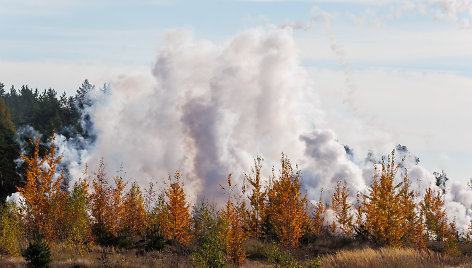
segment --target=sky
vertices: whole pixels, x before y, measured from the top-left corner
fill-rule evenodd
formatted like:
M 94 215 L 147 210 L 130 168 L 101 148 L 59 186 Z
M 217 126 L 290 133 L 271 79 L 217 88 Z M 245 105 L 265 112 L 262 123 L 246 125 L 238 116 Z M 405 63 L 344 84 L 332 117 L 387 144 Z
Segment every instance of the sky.
M 472 131 L 472 17 L 472 2 L 455 0 L 396 1 L 342 0 L 296 1 L 286 0 L 208 1 L 146 0 L 138 1 L 116 0 L 93 1 L 89 0 L 0 0 L 0 80 L 8 87 L 12 85 L 16 87 L 26 84 L 39 89 L 52 88 L 72 95 L 85 78 L 96 84 L 113 83 L 124 76 L 152 73 L 159 50 L 168 32 L 176 29 L 188 32 L 195 39 L 220 44 L 249 29 L 291 28 L 300 63 L 312 82 L 325 118 L 317 123 L 333 130 L 339 142 L 353 147 L 360 158 L 371 150 L 385 155 L 397 144 L 406 145 L 428 170 L 445 170 L 451 179 L 465 181 L 472 177 L 472 143 L 469 138 Z

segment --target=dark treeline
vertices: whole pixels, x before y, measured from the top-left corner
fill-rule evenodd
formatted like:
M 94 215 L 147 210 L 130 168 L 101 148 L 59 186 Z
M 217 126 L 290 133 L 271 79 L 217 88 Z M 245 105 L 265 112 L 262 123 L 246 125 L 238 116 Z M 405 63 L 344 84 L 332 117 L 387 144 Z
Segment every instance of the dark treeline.
M 22 178 L 18 175 L 23 173 L 24 166 L 18 166 L 16 160 L 20 159 L 21 152 L 19 143 L 27 145 L 23 150 L 28 155 L 31 151 L 31 147 L 29 141 L 30 135 L 21 131 L 26 127 L 30 127 L 39 132 L 43 142 L 54 132 L 63 135 L 67 138 L 78 136 L 86 138 L 94 138 L 90 132 L 91 126 L 89 118 L 84 112 L 85 108 L 91 105 L 91 101 L 87 93 L 95 87 L 86 79 L 77 90 L 74 96 L 68 96 L 65 92 L 59 96 L 57 91 L 51 88 L 41 91 L 25 85 L 18 89 L 12 86 L 8 90 L 3 83 L 0 83 L 0 203 L 4 202 L 7 196 L 16 191 L 16 187 L 21 185 Z

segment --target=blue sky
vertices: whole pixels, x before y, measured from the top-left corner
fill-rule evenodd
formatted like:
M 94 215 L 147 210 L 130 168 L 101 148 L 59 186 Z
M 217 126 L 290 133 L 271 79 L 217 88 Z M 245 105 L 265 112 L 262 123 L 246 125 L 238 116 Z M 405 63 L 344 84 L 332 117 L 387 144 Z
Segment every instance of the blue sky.
M 375 2 L 337 1 L 320 1 L 161 1 L 77 1 L 73 0 L 67 1 L 50 0 L 42 1 L 22 0 L 18 1 L 2 0 L 0 4 L 4 7 L 0 10 L 1 60 L 24 61 L 44 61 L 48 60 L 67 61 L 82 61 L 101 62 L 100 55 L 117 53 L 128 48 L 144 50 L 146 55 L 157 48 L 159 35 L 170 28 L 192 28 L 201 39 L 219 40 L 251 27 L 267 24 L 282 24 L 289 21 L 310 20 L 310 10 L 315 5 L 335 15 L 336 24 L 343 26 L 350 26 L 356 18 L 364 17 L 368 19 L 370 13 L 375 12 L 378 18 L 395 11 L 396 6 L 395 2 L 382 5 Z M 432 23 L 417 15 L 411 15 L 406 12 L 402 19 L 394 22 L 397 27 L 407 29 L 412 22 L 418 28 L 445 27 L 440 23 Z M 142 56 L 144 51 L 133 56 L 119 58 L 115 61 L 127 63 L 133 62 L 150 63 L 149 57 Z
M 0 80 L 8 86 L 26 84 L 40 88 L 51 88 L 72 93 L 86 77 L 98 85 L 108 81 L 119 75 L 134 72 L 150 72 L 163 36 L 169 29 L 187 29 L 197 38 L 217 43 L 224 42 L 239 32 L 255 27 L 272 27 L 289 23 L 309 24 L 313 16 L 324 14 L 329 22 L 319 19 L 310 29 L 294 30 L 294 38 L 299 48 L 300 61 L 312 77 L 327 117 L 327 125 L 336 131 L 340 140 L 348 144 L 356 144 L 365 151 L 369 147 L 382 152 L 386 149 L 374 141 L 366 142 L 352 134 L 351 118 L 363 122 L 364 126 L 392 136 L 393 142 L 405 144 L 420 157 L 429 169 L 445 169 L 452 177 L 462 180 L 472 177 L 472 144 L 469 137 L 472 132 L 472 31 L 469 24 L 472 14 L 472 6 L 468 1 L 436 0 L 414 1 L 356 1 L 352 0 L 320 1 L 177 1 L 169 0 L 120 1 L 0 0 Z M 342 102 L 346 75 L 353 79 L 357 91 L 351 99 L 355 110 Z M 341 54 L 337 55 L 333 49 L 333 40 Z
M 97 4 L 93 1 L 69 1 L 69 4 L 64 4 L 59 1 L 51 1 L 46 5 L 35 4 L 31 7 L 35 1 L 24 1 L 23 5 L 7 1 L 6 8 L 0 19 L 1 48 L 5 53 L 1 54 L 1 60 L 57 60 L 61 61 L 78 60 L 97 61 L 100 54 L 106 54 L 108 49 L 117 50 L 124 48 L 141 49 L 152 52 L 158 46 L 156 38 L 164 31 L 171 28 L 180 28 L 185 27 L 194 29 L 200 38 L 205 38 L 216 40 L 245 29 L 255 23 L 250 21 L 262 16 L 272 23 L 277 23 L 298 18 L 308 18 L 308 12 L 312 5 L 311 3 L 262 3 L 223 1 L 152 1 L 101 1 Z M 140 63 L 152 63 L 147 57 L 139 57 L 136 61 Z M 126 58 L 121 60 L 126 62 L 134 60 Z M 155 42 L 145 42 L 151 40 Z

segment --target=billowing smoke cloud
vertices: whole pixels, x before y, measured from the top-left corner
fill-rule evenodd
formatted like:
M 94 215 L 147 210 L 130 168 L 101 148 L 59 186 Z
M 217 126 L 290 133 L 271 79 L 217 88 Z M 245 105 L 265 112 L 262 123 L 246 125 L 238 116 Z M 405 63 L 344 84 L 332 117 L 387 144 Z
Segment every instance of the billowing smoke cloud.
M 312 84 L 305 71 L 300 65 L 291 29 L 270 28 L 245 31 L 220 45 L 194 40 L 188 32 L 178 31 L 169 32 L 158 54 L 155 65 L 150 73 L 139 76 L 124 76 L 112 81 L 110 92 L 96 94 L 94 103 L 87 111 L 94 126 L 96 137 L 94 145 L 78 152 L 62 150 L 71 164 L 71 175 L 78 176 L 84 163 L 88 163 L 91 171 L 96 169 L 100 158 L 104 158 L 110 172 L 118 169 L 122 163 L 129 178 L 144 185 L 151 179 L 161 179 L 178 169 L 183 172 L 186 186 L 193 196 L 213 196 L 219 192 L 218 185 L 226 180 L 229 172 L 241 184 L 241 173 L 249 170 L 253 159 L 257 154 L 265 158 L 265 175 L 270 176 L 270 168 L 278 165 L 282 151 L 295 163 L 299 163 L 304 175 L 304 182 L 311 198 L 315 198 L 321 188 L 329 189 L 340 179 L 346 179 L 353 188 L 359 191 L 363 186 L 361 169 L 351 161 L 331 130 L 314 128 L 323 117 Z
M 86 108 L 93 131 L 94 143 L 78 138 L 68 140 L 59 135 L 57 141 L 73 180 L 81 176 L 85 164 L 89 165 L 89 171 L 96 170 L 102 156 L 107 164 L 108 175 L 123 165 L 128 179 L 135 180 L 143 186 L 150 180 L 160 180 L 179 169 L 183 174 L 186 190 L 192 197 L 192 201 L 203 196 L 217 201 L 221 196 L 218 185 L 224 183 L 229 173 L 233 173 L 234 180 L 241 186 L 242 172 L 249 171 L 254 157 L 260 155 L 265 159 L 263 174 L 268 177 L 272 166 L 278 167 L 282 151 L 303 170 L 304 186 L 310 199 L 316 200 L 322 188 L 328 196 L 338 180 L 346 180 L 353 194 L 366 188 L 373 176 L 373 165 L 381 160 L 373 152 L 366 161 L 360 160 L 339 141 L 332 130 L 319 128 L 323 120 L 323 112 L 320 108 L 312 82 L 299 61 L 291 27 L 269 27 L 246 31 L 221 44 L 195 40 L 187 31 L 173 31 L 168 33 L 158 54 L 153 68 L 147 73 L 136 75 L 124 75 L 111 82 L 111 90 L 94 90 L 88 93 L 94 104 Z M 470 219 L 472 202 L 470 190 L 455 181 L 446 188 L 446 198 L 449 217 L 457 219 L 459 228 L 464 229 Z M 406 148 L 400 145 L 397 149 L 398 156 L 407 158 L 410 179 L 414 180 L 414 186 L 418 191 L 435 183 L 434 175 L 420 165 L 415 157 L 411 156 Z
M 315 184 L 306 183 L 306 186 L 310 189 L 316 189 L 323 186 L 330 194 L 332 189 L 331 187 L 339 181 L 346 180 L 351 191 L 351 194 L 355 196 L 357 192 L 363 190 L 365 186 L 362 177 L 362 171 L 359 167 L 349 160 L 349 156 L 346 151 L 343 145 L 337 142 L 334 132 L 330 130 L 314 130 L 310 135 L 301 135 L 301 140 L 305 142 L 306 146 L 306 153 L 308 164 L 306 172 L 312 176 L 309 177 L 318 177 L 319 179 L 315 181 L 311 181 Z

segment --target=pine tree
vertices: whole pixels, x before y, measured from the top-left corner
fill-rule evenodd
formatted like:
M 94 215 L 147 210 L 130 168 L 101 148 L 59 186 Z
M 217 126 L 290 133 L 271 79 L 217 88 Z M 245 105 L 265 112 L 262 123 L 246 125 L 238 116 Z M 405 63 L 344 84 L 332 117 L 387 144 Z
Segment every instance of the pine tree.
M 17 172 L 15 160 L 20 156 L 20 150 L 19 146 L 15 140 L 15 127 L 11 120 L 9 108 L 6 105 L 2 97 L 0 97 L 0 206 L 5 202 L 7 196 L 15 192 L 17 186 L 20 186 L 20 178 Z M 1 87 L 2 91 L 3 87 Z

